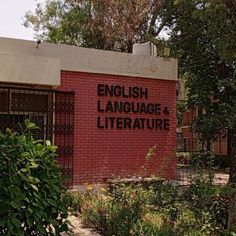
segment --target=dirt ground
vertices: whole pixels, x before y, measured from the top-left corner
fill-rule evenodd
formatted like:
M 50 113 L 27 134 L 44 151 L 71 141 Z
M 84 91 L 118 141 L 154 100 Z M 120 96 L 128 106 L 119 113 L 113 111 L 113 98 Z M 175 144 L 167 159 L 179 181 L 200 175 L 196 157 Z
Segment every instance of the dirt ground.
M 78 217 L 73 216 L 69 216 L 68 221 L 69 219 L 74 228 L 72 228 L 70 229 L 74 232 L 68 233 L 63 233 L 62 236 L 101 236 L 101 235 L 95 232 L 91 229 L 84 228 L 81 223 Z

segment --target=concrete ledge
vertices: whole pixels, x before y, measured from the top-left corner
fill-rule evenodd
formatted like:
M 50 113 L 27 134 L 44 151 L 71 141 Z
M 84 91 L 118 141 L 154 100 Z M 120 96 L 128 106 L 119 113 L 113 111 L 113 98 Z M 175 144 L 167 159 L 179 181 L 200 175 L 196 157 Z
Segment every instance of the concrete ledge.
M 75 71 L 106 74 L 117 75 L 148 78 L 177 81 L 177 59 L 168 59 L 157 57 L 135 55 L 133 54 L 123 53 L 78 47 L 74 46 L 44 43 L 41 43 L 36 49 L 36 42 L 16 39 L 0 38 L 0 52 L 3 53 L 21 55 L 25 57 L 30 56 L 46 58 L 54 58 L 60 61 L 61 65 L 61 70 Z
M 27 55 L 12 54 L 0 52 L 0 82 L 22 83 L 29 84 L 47 85 L 52 86 L 56 86 L 60 85 L 60 62 L 58 59 Z

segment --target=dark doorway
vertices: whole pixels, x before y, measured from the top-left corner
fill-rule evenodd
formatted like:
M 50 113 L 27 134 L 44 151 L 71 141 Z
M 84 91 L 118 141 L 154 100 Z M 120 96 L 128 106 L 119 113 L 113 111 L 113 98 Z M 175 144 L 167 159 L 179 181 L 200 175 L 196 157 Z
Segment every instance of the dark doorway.
M 34 133 L 36 139 L 49 140 L 58 147 L 57 155 L 58 153 L 57 162 L 61 165 L 64 175 L 68 177 L 66 184 L 71 187 L 73 183 L 73 167 L 74 145 L 74 92 L 68 92 L 52 90 L 35 89 L 12 87 L 6 87 L 0 86 L 0 129 L 3 133 L 7 127 L 18 132 L 25 119 L 29 119 L 41 128 Z

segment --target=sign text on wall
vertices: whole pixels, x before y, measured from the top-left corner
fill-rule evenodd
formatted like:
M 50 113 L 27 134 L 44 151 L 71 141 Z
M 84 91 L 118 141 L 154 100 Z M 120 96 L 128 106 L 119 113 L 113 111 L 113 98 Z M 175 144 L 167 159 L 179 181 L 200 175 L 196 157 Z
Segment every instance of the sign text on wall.
M 144 116 L 149 115 L 169 115 L 169 110 L 167 106 L 163 106 L 159 103 L 140 102 L 141 98 L 142 99 L 148 100 L 148 88 L 136 87 L 128 87 L 117 85 L 98 84 L 97 89 L 97 94 L 99 98 L 97 102 L 97 110 L 99 114 L 105 113 L 110 115 L 104 117 L 99 115 L 97 118 L 97 127 L 100 129 L 122 129 L 133 130 L 137 129 L 164 130 L 169 130 L 169 119 L 157 118 L 148 118 Z M 112 116 L 112 114 L 125 114 L 125 116 Z M 132 101 L 123 101 L 125 97 L 127 99 L 132 99 Z M 100 99 L 103 97 L 111 99 L 109 100 Z M 118 100 L 119 98 L 123 98 L 122 101 Z M 138 102 L 134 101 L 134 99 L 138 99 Z M 134 113 L 137 117 L 133 117 Z M 132 114 L 132 117 L 129 116 Z

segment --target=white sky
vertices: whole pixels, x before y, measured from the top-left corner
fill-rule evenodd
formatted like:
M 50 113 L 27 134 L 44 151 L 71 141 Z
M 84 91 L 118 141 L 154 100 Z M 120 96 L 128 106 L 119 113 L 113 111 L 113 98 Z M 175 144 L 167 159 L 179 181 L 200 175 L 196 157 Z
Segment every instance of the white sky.
M 23 19 L 22 19 L 27 11 L 34 11 L 36 7 L 36 1 L 34 0 L 0 0 L 0 37 L 5 37 L 23 39 L 33 40 L 33 34 L 34 34 L 32 29 L 26 28 L 23 25 Z

